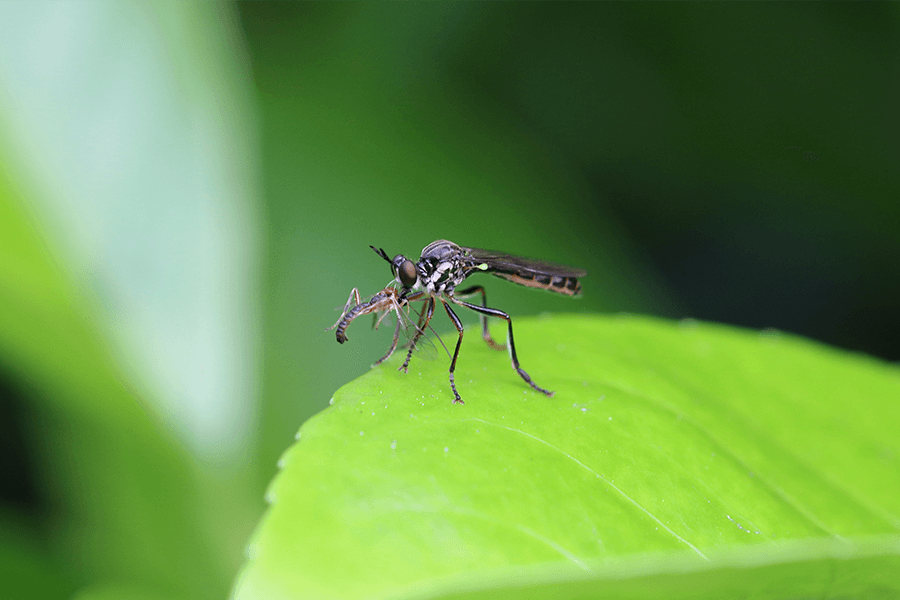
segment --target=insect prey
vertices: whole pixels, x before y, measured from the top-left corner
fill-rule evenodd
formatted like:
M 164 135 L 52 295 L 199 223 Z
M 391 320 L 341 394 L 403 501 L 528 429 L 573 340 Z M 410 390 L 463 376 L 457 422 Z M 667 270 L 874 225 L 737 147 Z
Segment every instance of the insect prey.
M 372 314 L 375 316 L 374 329 L 378 327 L 387 316 L 392 312 L 396 314 L 397 320 L 391 346 L 386 354 L 372 365 L 377 366 L 392 356 L 397 347 L 400 331 L 404 326 L 404 322 L 410 319 L 403 309 L 408 306 L 409 299 L 400 297 L 400 292 L 394 287 L 387 287 L 363 302 L 357 288 L 353 288 L 339 320 L 327 330 L 336 329 L 335 336 L 338 343 L 342 344 L 347 341 L 346 330 L 355 319 L 364 315 Z

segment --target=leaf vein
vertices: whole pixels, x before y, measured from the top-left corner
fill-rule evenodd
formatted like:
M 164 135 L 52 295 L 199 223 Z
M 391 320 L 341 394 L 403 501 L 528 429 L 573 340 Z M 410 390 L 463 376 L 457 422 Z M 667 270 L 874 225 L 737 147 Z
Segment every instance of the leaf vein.
M 536 436 L 515 428 L 486 421 L 482 419 L 474 417 L 466 420 L 475 421 L 507 430 L 520 434 L 545 445 L 554 450 L 562 454 L 584 469 L 591 473 L 601 480 L 609 487 L 614 490 L 630 503 L 641 511 L 680 542 L 687 546 L 704 559 L 709 559 L 700 550 L 684 538 L 679 535 L 660 520 L 633 498 L 601 474 L 593 470 L 587 465 L 570 455 L 560 448 Z

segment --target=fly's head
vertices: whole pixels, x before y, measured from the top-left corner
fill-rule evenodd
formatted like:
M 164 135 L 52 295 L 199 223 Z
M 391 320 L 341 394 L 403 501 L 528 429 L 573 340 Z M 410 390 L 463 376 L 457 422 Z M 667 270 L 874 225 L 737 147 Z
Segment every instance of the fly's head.
M 414 262 L 402 255 L 397 255 L 392 259 L 388 256 L 384 250 L 370 246 L 374 251 L 391 265 L 392 272 L 397 282 L 402 286 L 404 295 L 417 286 L 419 281 L 417 267 Z

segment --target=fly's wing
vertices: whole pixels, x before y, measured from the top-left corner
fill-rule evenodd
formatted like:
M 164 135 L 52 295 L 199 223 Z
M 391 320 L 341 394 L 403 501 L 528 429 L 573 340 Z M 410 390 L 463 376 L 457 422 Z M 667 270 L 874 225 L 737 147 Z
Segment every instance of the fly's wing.
M 581 287 L 579 279 L 587 274 L 584 270 L 539 260 L 521 257 L 495 251 L 472 248 L 462 248 L 472 261 L 472 267 L 524 286 L 542 289 L 571 296 L 578 296 L 581 292 Z

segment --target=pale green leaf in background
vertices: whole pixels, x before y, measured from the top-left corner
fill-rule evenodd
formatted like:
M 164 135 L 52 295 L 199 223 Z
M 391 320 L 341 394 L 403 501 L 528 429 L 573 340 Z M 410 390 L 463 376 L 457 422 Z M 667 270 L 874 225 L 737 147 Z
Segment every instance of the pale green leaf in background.
M 249 77 L 240 49 L 239 27 L 231 6 L 170 2 L 151 4 L 107 2 L 5 2 L 0 5 L 0 132 L 4 164 L 29 191 L 22 197 L 47 238 L 55 242 L 50 249 L 90 301 L 85 304 L 114 345 L 131 379 L 148 391 L 167 421 L 175 425 L 191 447 L 212 461 L 245 451 L 254 412 L 256 331 L 258 239 L 256 149 Z
M 18 425 L 27 432 L 25 449 L 38 497 L 31 508 L 39 515 L 15 514 L 0 521 L 0 534 L 9 537 L 18 525 L 33 537 L 21 561 L 60 589 L 131 589 L 138 594 L 216 598 L 224 595 L 255 514 L 248 453 L 256 405 L 258 200 L 253 126 L 247 73 L 242 74 L 238 27 L 232 6 L 200 3 L 0 3 L 0 356 L 5 385 L 17 390 Z

